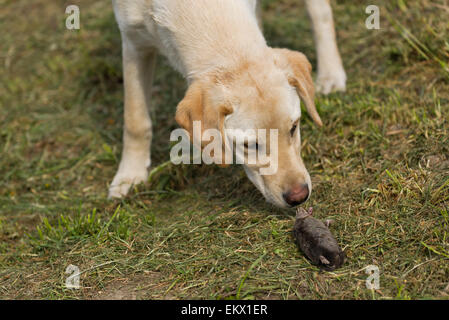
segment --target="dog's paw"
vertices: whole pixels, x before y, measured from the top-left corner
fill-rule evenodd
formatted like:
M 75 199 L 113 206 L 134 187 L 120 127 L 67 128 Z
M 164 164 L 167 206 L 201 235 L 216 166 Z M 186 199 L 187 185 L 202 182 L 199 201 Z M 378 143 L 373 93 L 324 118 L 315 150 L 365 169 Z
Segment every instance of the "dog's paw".
M 123 170 L 119 170 L 113 180 L 109 188 L 108 199 L 118 198 L 122 198 L 126 196 L 132 186 L 147 181 L 148 177 L 148 172 L 146 168 L 142 170 L 135 170 L 129 171 Z
M 347 80 L 346 74 L 343 68 L 336 68 L 335 70 L 327 69 L 325 71 L 319 72 L 316 83 L 316 87 L 317 91 L 324 94 L 328 94 L 334 91 L 346 91 L 346 78 Z

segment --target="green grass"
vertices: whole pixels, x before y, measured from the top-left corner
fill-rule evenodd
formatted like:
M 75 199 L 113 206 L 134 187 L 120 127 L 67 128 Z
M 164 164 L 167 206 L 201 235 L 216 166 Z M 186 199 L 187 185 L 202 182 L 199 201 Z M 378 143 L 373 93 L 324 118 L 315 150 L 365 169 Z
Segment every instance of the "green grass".
M 106 201 L 107 189 L 120 160 L 123 97 L 120 40 L 109 1 L 74 1 L 81 8 L 81 30 L 65 30 L 65 1 L 0 0 L 0 29 L 4 30 L 0 44 L 0 298 L 13 299 L 149 298 L 242 299 L 409 299 L 449 298 L 449 78 L 447 66 L 449 59 L 449 8 L 445 0 L 375 1 L 381 8 L 381 30 L 368 30 L 364 27 L 365 7 L 373 1 L 340 0 L 333 4 L 340 48 L 349 79 L 347 92 L 317 97 L 317 105 L 325 125 L 318 130 L 307 116 L 302 119 L 303 157 L 312 177 L 314 189 L 310 202 L 318 218 L 334 218 L 333 232 L 349 257 L 342 268 L 333 272 L 321 272 L 309 263 L 293 242 L 291 231 L 294 219 L 291 211 L 277 209 L 266 203 L 238 166 L 222 169 L 212 166 L 167 166 L 155 174 L 149 183 L 139 186 L 123 201 Z M 264 2 L 264 30 L 269 44 L 303 51 L 316 67 L 316 58 L 310 24 L 302 3 L 295 0 L 268 1 Z M 154 121 L 153 164 L 157 166 L 169 160 L 169 133 L 175 128 L 174 111 L 186 88 L 184 81 L 161 56 L 156 73 L 152 115 Z M 380 267 L 380 290 L 371 291 L 365 288 L 365 267 L 372 264 Z M 80 290 L 65 289 L 66 267 L 70 264 L 78 266 L 82 273 Z

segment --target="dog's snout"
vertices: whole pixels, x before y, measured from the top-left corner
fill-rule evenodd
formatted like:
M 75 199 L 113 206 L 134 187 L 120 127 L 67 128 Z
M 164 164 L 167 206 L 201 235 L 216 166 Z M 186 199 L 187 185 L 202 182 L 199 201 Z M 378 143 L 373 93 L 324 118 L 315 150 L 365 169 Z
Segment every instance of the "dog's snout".
M 288 205 L 293 206 L 291 207 L 296 206 L 304 202 L 308 199 L 309 193 L 309 189 L 307 184 L 300 184 L 295 186 L 289 191 L 284 193 L 283 196 L 284 200 L 286 201 Z

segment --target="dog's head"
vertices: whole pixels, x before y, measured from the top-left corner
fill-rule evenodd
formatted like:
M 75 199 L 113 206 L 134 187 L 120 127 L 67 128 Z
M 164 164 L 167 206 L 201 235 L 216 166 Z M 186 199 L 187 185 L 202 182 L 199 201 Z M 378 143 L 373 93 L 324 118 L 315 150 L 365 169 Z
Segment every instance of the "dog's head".
M 193 121 L 201 121 L 201 130 L 216 129 L 221 133 L 222 152 L 211 154 L 218 162 L 224 163 L 226 151 L 238 141 L 243 143 L 235 146 L 235 150 L 244 160 L 244 167 L 248 177 L 262 193 L 268 201 L 280 207 L 293 207 L 305 201 L 309 198 L 312 189 L 310 177 L 301 158 L 300 118 L 301 114 L 300 101 L 304 103 L 307 111 L 317 125 L 321 127 L 322 123 L 314 104 L 314 88 L 311 75 L 311 66 L 306 57 L 301 53 L 285 49 L 268 48 L 259 59 L 244 60 L 231 67 L 211 72 L 192 82 L 184 98 L 177 107 L 176 121 L 193 136 Z M 248 158 L 255 154 L 267 156 L 255 157 L 255 161 Z M 202 146 L 209 142 L 202 140 Z

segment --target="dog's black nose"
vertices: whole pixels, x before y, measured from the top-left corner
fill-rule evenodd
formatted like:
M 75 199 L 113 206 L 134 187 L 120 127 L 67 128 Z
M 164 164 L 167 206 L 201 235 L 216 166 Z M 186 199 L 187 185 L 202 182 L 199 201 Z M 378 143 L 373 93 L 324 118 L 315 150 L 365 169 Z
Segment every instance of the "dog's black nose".
M 284 199 L 287 203 L 288 204 L 293 207 L 299 205 L 307 200 L 309 195 L 309 189 L 307 184 L 299 184 L 295 186 L 289 191 L 282 194 Z

